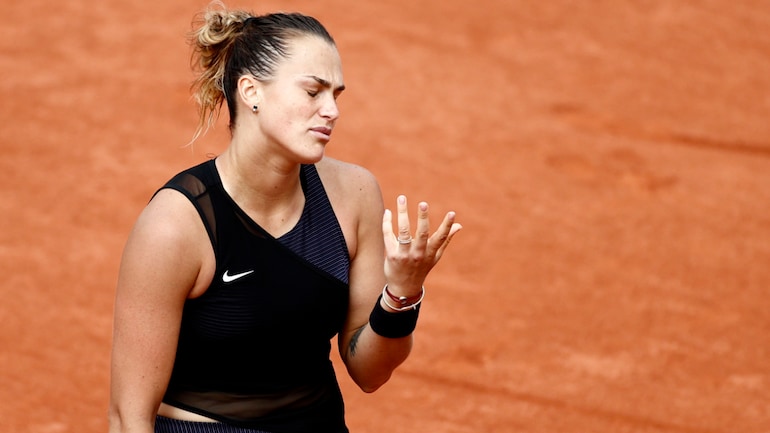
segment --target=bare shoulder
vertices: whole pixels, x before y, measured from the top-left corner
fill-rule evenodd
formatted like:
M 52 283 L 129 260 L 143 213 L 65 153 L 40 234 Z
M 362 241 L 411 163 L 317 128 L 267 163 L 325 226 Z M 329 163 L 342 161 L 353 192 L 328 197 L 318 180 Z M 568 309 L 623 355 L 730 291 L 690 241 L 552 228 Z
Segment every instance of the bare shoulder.
M 187 287 L 187 293 L 194 293 L 201 271 L 209 271 L 213 262 L 210 256 L 211 247 L 206 230 L 192 203 L 182 193 L 169 189 L 164 189 L 159 191 L 142 211 L 134 226 L 124 249 L 123 268 L 129 281 L 138 281 L 136 275 L 147 273 L 170 274 L 161 270 L 175 269 L 180 281 L 173 282 L 181 288 Z M 167 281 L 167 286 L 174 286 L 171 281 Z
M 379 192 L 379 185 L 374 175 L 364 167 L 354 164 L 327 157 L 326 157 L 316 165 L 323 180 L 327 188 L 332 188 L 342 190 L 348 194 L 358 194 L 363 193 L 367 195 L 373 192 Z
M 191 202 L 180 193 L 171 189 L 160 189 L 140 214 L 134 229 L 144 231 L 156 238 L 166 241 L 175 239 L 179 241 L 190 238 L 191 233 L 190 228 L 198 225 L 199 219 L 197 212 Z
M 373 174 L 365 168 L 358 165 L 326 157 L 316 165 L 325 187 L 335 209 L 343 209 L 352 210 L 359 215 L 371 212 L 379 213 L 382 206 L 382 197 L 379 183 Z

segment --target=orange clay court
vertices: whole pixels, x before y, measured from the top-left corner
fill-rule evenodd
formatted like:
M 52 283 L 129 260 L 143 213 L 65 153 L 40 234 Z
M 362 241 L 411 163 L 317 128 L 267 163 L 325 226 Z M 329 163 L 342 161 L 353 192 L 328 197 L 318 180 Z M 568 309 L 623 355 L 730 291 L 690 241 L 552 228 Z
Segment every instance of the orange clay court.
M 383 389 L 369 396 L 357 390 L 341 369 L 339 373 L 352 432 L 769 433 L 770 425 L 770 3 L 763 1 L 590 1 L 442 0 L 369 2 L 335 0 L 227 1 L 255 12 L 300 11 L 318 17 L 338 40 L 348 89 L 340 100 L 342 115 L 327 154 L 365 166 L 378 176 L 389 208 L 401 192 L 413 203 L 425 199 L 438 214 L 454 209 L 465 227 L 426 283 L 427 293 L 413 354 Z M 157 187 L 180 170 L 222 151 L 228 136 L 224 121 L 191 148 L 186 146 L 196 126 L 196 111 L 188 90 L 192 78 L 185 36 L 192 18 L 209 0 L 117 1 L 4 1 L 0 43 L 0 170 L 0 291 L 0 431 L 29 433 L 106 432 L 113 297 L 121 250 L 136 217 Z

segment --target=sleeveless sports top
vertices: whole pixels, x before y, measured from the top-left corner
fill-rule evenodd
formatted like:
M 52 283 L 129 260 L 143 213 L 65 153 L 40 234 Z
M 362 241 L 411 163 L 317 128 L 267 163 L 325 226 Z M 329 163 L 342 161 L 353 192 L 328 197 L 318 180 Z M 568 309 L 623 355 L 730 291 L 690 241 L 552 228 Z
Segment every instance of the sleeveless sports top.
M 177 190 L 189 198 L 201 216 L 215 252 L 216 269 L 212 283 L 204 294 L 185 303 L 175 363 L 164 399 L 165 403 L 230 424 L 277 433 L 290 432 L 346 432 L 343 401 L 330 359 L 331 339 L 340 331 L 346 316 L 349 298 L 348 285 L 349 257 L 343 234 L 314 165 L 302 165 L 300 178 L 305 197 L 305 205 L 300 220 L 290 232 L 276 239 L 254 222 L 224 190 L 213 159 L 176 175 L 163 187 Z

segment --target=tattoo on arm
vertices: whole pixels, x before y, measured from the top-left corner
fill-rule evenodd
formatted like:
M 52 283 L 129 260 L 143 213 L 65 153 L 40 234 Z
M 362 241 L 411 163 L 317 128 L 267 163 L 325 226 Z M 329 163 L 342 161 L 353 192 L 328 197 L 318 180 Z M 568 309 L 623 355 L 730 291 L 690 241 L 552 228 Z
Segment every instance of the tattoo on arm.
M 357 346 L 359 338 L 363 331 L 366 327 L 368 325 L 364 325 L 357 329 L 353 336 L 352 337 L 349 344 L 349 352 L 350 356 L 355 356 Z

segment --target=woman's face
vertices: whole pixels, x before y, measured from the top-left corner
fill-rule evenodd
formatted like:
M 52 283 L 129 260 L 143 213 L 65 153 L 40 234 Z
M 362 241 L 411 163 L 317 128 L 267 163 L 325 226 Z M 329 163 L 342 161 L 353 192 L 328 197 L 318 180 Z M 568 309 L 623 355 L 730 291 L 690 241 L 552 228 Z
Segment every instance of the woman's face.
M 263 83 L 257 118 L 261 129 L 270 145 L 275 144 L 280 152 L 288 152 L 287 156 L 302 163 L 315 163 L 321 159 L 339 115 L 336 99 L 344 89 L 341 61 L 336 47 L 320 38 L 313 36 L 292 38 L 289 48 L 289 55 L 281 61 L 277 67 L 273 79 Z

